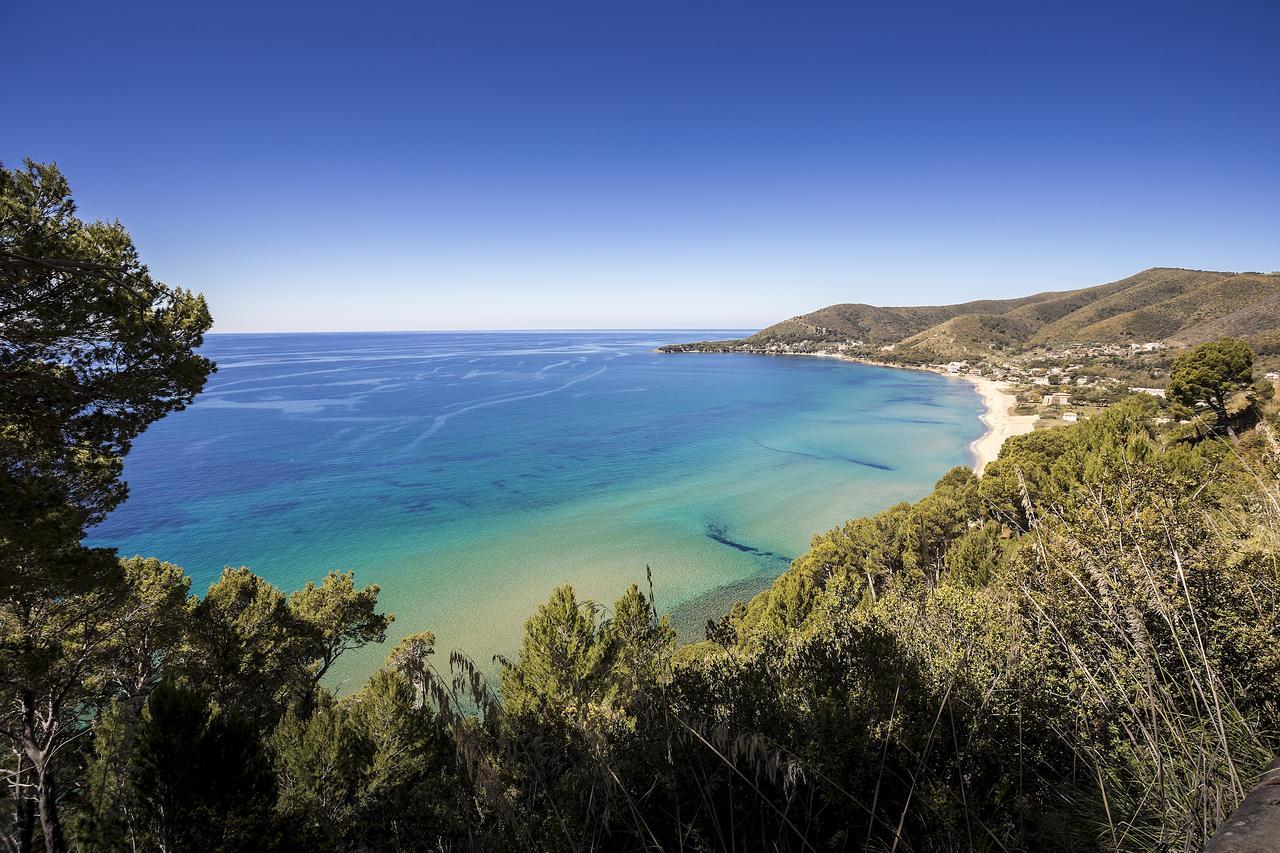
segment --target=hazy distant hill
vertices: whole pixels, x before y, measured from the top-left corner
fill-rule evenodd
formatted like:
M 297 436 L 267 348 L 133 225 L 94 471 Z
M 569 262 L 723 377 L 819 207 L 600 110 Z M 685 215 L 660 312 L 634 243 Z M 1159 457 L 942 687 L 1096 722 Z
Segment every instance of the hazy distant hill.
M 1138 343 L 1158 340 L 1177 347 L 1227 335 L 1273 338 L 1280 330 L 1280 274 L 1240 273 L 1163 268 L 1153 268 L 1116 282 L 1069 291 L 1045 292 L 1015 299 L 983 300 L 948 306 L 880 307 L 862 304 L 838 304 L 777 323 L 738 343 L 743 346 L 762 347 L 861 341 L 866 348 L 895 344 L 897 352 L 959 357 L 995 351 L 1016 351 L 1037 345 Z

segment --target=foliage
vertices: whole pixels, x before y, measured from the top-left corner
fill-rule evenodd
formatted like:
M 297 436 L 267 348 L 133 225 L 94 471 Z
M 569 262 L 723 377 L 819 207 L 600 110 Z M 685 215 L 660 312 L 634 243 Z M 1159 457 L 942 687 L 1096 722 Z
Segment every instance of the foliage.
M 395 620 L 393 615 L 380 613 L 376 610 L 379 587 L 373 584 L 357 590 L 353 572 L 330 571 L 318 587 L 311 581 L 290 595 L 288 603 L 290 614 L 307 629 L 310 648 L 306 653 L 316 662 L 311 667 L 311 683 L 316 686 L 343 653 L 370 643 L 380 643 L 385 640 L 387 628 Z
M 176 566 L 135 557 L 122 563 L 132 594 L 115 619 L 100 611 L 94 623 L 105 637 L 91 663 L 83 668 L 84 688 L 98 684 L 96 716 L 72 810 L 73 842 L 85 850 L 149 849 L 216 850 L 322 849 L 384 833 L 427 827 L 438 836 L 455 810 L 442 809 L 456 782 L 439 789 L 439 778 L 453 779 L 447 731 L 431 709 L 416 699 L 412 685 L 396 674 L 373 679 L 365 691 L 338 706 L 313 677 L 324 661 L 324 634 L 315 628 L 315 614 L 346 614 L 323 621 L 345 649 L 359 647 L 364 627 L 386 618 L 376 612 L 376 587 L 355 592 L 351 574 L 335 573 L 341 580 L 309 589 L 300 616 L 281 593 L 246 569 L 228 569 L 200 602 L 185 598 L 190 581 Z M 385 809 L 386 801 L 426 789 L 420 820 L 409 820 L 410 809 Z M 362 606 L 345 607 L 357 595 Z M 405 842 L 394 849 L 418 849 Z M 397 815 L 386 828 L 386 813 Z
M 0 458 L 0 500 L 7 510 L 0 519 L 0 548 L 11 571 L 4 583 L 8 588 L 28 581 L 46 589 L 53 583 L 81 586 L 90 581 L 78 565 L 59 562 L 57 556 L 77 547 L 84 529 L 100 520 L 127 495 L 119 479 L 121 460 L 133 439 L 155 420 L 188 404 L 214 366 L 195 351 L 212 321 L 202 297 L 154 281 L 139 260 L 129 235 L 120 224 L 78 220 L 67 182 L 55 166 L 27 162 L 23 170 L 0 169 Z
M 12 845 L 31 851 L 36 818 L 47 850 L 64 850 L 59 791 L 60 758 L 83 729 L 82 717 L 102 707 L 118 684 L 110 670 L 117 662 L 110 653 L 137 604 L 113 552 L 82 546 L 83 533 L 125 498 L 126 486 L 120 479 L 122 460 L 133 439 L 155 420 L 188 404 L 214 366 L 195 351 L 211 322 L 203 298 L 155 281 L 139 260 L 130 237 L 119 223 L 80 221 L 66 181 L 56 167 L 27 161 L 23 169 L 0 169 L 0 507 L 0 655 L 0 727 L 13 750 L 4 770 L 13 816 Z
M 1187 406 L 1203 405 L 1214 411 L 1220 426 L 1225 426 L 1228 418 L 1228 401 L 1234 393 L 1249 388 L 1253 381 L 1253 353 L 1244 342 L 1230 338 L 1223 338 L 1194 348 L 1178 356 L 1173 363 L 1168 390 L 1173 399 Z
M 289 703 L 301 697 L 301 685 L 310 682 L 308 651 L 312 637 L 306 626 L 291 612 L 284 594 L 243 566 L 237 569 L 227 568 L 194 609 L 174 673 L 180 684 L 207 692 L 214 703 L 262 725 L 272 725 Z
M 137 837 L 161 850 L 224 851 L 260 849 L 270 819 L 274 787 L 264 750 L 253 726 L 232 712 L 216 709 L 197 693 L 164 684 L 152 691 L 135 733 L 127 765 L 136 806 Z
M 460 785 L 450 737 L 431 708 L 419 702 L 413 686 L 401 675 L 385 669 L 375 674 L 362 691 L 340 703 L 326 697 L 307 720 L 288 713 L 271 737 L 280 794 L 277 818 L 291 849 L 435 850 L 462 831 L 458 821 Z

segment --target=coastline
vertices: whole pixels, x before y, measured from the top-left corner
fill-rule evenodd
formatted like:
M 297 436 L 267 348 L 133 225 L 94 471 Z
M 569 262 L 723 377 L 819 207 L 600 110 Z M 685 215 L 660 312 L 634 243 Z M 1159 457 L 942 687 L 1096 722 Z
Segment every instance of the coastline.
M 980 476 L 988 464 L 996 459 L 1006 439 L 1033 431 L 1039 415 L 1012 415 L 1011 410 L 1017 403 L 1017 397 L 1011 391 L 1008 383 L 984 377 L 953 373 L 929 366 L 896 364 L 855 357 L 839 353 L 818 351 L 810 353 L 759 353 L 775 355 L 826 358 L 873 366 L 931 372 L 939 375 L 972 383 L 982 399 L 984 411 L 980 418 L 986 429 L 981 436 L 969 444 L 973 458 L 971 468 Z
M 984 377 L 953 373 L 926 366 L 901 365 L 856 358 L 836 353 L 818 352 L 815 356 L 883 367 L 920 370 L 973 383 L 982 400 L 985 412 L 979 417 L 987 430 L 970 444 L 970 450 L 973 455 L 972 469 L 980 476 L 988 464 L 996 459 L 1005 441 L 1010 437 L 1031 432 L 1039 418 L 1037 414 L 1023 415 L 1013 415 L 1010 410 L 1017 404 L 1017 397 L 1011 391 L 1008 383 Z
M 985 407 L 981 420 L 986 427 L 986 432 L 969 445 L 974 457 L 973 470 L 980 476 L 988 463 L 996 459 L 1006 438 L 1031 432 L 1039 418 L 1037 414 L 1023 415 L 1013 415 L 1010 410 L 1017 404 L 1017 398 L 1009 390 L 1007 383 L 985 378 L 964 375 L 958 377 L 972 382 L 981 396 Z

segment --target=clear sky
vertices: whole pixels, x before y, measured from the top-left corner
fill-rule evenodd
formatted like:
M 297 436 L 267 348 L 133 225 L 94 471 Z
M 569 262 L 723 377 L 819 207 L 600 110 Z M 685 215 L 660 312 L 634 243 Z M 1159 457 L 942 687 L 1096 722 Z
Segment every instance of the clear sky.
M 83 215 L 124 221 L 156 276 L 207 294 L 220 331 L 507 328 L 756 327 L 837 301 L 926 304 L 1097 284 L 1155 265 L 1238 270 L 1280 269 L 1280 2 L 855 2 L 462 0 L 405 2 L 107 2 L 0 0 L 5 107 L 0 113 L 0 160 L 13 167 L 25 156 L 58 162 L 71 179 Z

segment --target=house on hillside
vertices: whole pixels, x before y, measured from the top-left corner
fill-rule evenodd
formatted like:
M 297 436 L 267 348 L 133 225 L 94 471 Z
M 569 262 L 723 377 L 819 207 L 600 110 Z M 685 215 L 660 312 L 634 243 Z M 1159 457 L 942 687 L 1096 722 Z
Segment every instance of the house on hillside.
M 1070 404 L 1071 396 L 1067 393 L 1059 392 L 1057 393 L 1045 394 L 1042 398 L 1042 405 L 1047 406 L 1064 406 Z
M 1166 390 L 1162 388 L 1140 387 L 1131 387 L 1127 389 L 1132 393 L 1144 393 L 1161 398 L 1166 398 Z
M 1074 412 L 1067 412 L 1063 414 L 1062 419 L 1065 422 L 1074 423 L 1078 421 L 1079 417 L 1078 413 Z

